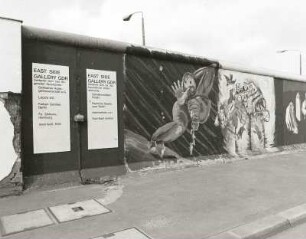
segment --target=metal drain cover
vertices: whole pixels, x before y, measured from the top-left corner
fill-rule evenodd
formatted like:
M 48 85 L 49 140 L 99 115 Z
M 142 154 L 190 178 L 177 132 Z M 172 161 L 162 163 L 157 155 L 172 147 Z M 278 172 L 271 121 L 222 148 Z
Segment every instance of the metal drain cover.
M 49 208 L 50 210 L 59 222 L 63 222 L 70 221 L 82 218 L 106 213 L 110 212 L 111 211 L 96 201 L 92 199 L 92 200 L 83 201 L 69 204 L 65 204 L 52 207 Z

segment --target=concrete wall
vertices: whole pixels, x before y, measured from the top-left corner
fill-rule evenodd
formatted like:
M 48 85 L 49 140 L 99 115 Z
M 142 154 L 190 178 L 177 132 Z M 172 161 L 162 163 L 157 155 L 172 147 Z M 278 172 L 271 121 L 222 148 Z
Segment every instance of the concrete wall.
M 302 82 L 294 81 L 287 80 L 282 78 L 276 78 L 275 83 L 276 95 L 278 104 L 276 106 L 276 139 L 278 145 L 288 145 L 304 143 L 306 142 L 306 83 Z
M 20 139 L 21 129 L 21 50 L 21 22 L 15 20 L 3 18 L 0 17 L 0 133 L 0 196 L 14 192 L 20 192 L 22 185 L 22 176 L 20 171 L 21 165 L 21 143 Z
M 120 87 L 120 92 L 124 94 L 124 106 L 118 108 L 124 119 L 124 161 L 121 155 L 116 158 L 121 167 L 124 162 L 127 170 L 136 170 L 141 168 L 154 166 L 161 162 L 193 162 L 197 159 L 204 159 L 208 155 L 218 155 L 226 153 L 233 155 L 244 155 L 267 152 L 272 147 L 306 142 L 306 94 L 306 83 L 299 78 L 282 77 L 233 67 L 222 68 L 218 63 L 200 58 L 190 57 L 175 53 L 156 51 L 141 47 L 130 47 L 119 43 L 113 48 L 111 42 L 67 34 L 34 29 L 24 29 L 23 42 L 28 41 L 27 49 L 23 48 L 23 57 L 29 55 L 28 62 L 24 61 L 24 73 L 28 78 L 23 81 L 23 95 L 21 95 L 21 22 L 0 18 L 0 122 L 1 126 L 0 145 L 0 197 L 1 187 L 18 193 L 22 187 L 21 154 L 25 168 L 33 163 L 33 171 L 38 169 L 37 165 L 44 167 L 43 174 L 52 168 L 52 172 L 58 173 L 58 165 L 54 164 L 54 159 L 48 160 L 49 165 L 41 162 L 45 155 L 35 161 L 24 153 L 32 150 L 32 140 L 21 141 L 21 99 L 31 102 L 32 96 L 31 84 L 26 84 L 32 80 L 31 66 L 36 60 L 33 56 L 32 51 L 39 41 L 54 46 L 59 42 L 60 50 L 55 51 L 49 46 L 44 54 L 39 50 L 34 52 L 45 55 L 42 62 L 57 64 L 60 57 L 76 57 L 85 65 L 96 57 L 97 64 L 105 62 L 103 58 L 110 59 L 109 54 L 121 54 L 110 65 L 118 64 L 118 72 L 124 76 L 124 93 Z M 31 110 L 24 110 L 23 128 L 29 127 L 26 136 L 32 135 L 32 104 L 26 103 Z M 111 156 L 110 161 L 96 160 L 95 163 L 103 162 L 104 175 L 109 173 L 108 167 L 115 161 Z M 57 154 L 56 159 L 66 163 L 77 158 L 66 155 L 62 161 Z M 79 152 L 79 139 L 74 139 L 75 153 Z M 84 53 L 89 49 L 93 50 L 95 55 Z M 74 48 L 85 52 L 77 55 Z M 70 98 L 70 104 L 78 102 Z M 93 164 L 90 168 L 98 168 L 97 164 Z M 64 65 L 69 62 L 75 67 L 74 62 L 66 61 Z M 84 97 L 82 107 L 86 108 Z M 62 172 L 70 170 L 61 167 Z M 23 144 L 24 151 L 20 152 Z M 83 156 L 85 160 L 91 158 Z
M 245 72 L 239 68 L 231 69 L 219 69 L 214 66 L 207 66 L 192 64 L 187 61 L 183 63 L 172 60 L 162 60 L 152 57 L 131 56 L 126 55 L 126 82 L 125 95 L 126 99 L 125 116 L 125 140 L 126 162 L 131 170 L 157 165 L 160 162 L 189 160 L 200 159 L 208 155 L 219 155 L 224 153 L 242 156 L 269 152 L 272 147 L 302 143 L 306 143 L 306 95 L 306 83 L 299 79 L 279 78 L 254 72 Z M 184 80 L 186 74 L 190 75 L 195 84 L 196 92 L 190 94 L 189 85 Z M 215 77 L 208 72 L 217 72 Z M 185 94 L 184 101 L 179 97 Z M 201 87 L 201 81 L 207 82 Z
M 251 152 L 263 152 L 268 148 L 275 146 L 275 100 L 274 79 L 271 77 L 244 73 L 237 71 L 224 70 L 222 68 L 219 72 L 219 78 L 218 117 L 216 118 L 215 125 L 221 128 L 223 137 L 223 145 L 226 151 L 232 155 L 239 154 L 247 154 Z

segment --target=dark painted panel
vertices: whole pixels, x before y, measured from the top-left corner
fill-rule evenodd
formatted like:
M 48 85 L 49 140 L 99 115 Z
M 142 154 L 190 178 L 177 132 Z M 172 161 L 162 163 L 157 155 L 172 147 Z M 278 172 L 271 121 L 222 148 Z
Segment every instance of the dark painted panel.
M 214 122 L 217 112 L 218 88 L 217 69 L 211 67 L 207 67 L 199 70 L 204 65 L 195 65 L 179 62 L 127 55 L 126 60 L 125 105 L 125 133 L 126 155 L 128 162 L 143 161 L 147 162 L 161 158 L 176 158 L 190 156 L 190 145 L 192 142 L 192 128 L 197 116 L 202 119 L 200 119 L 199 129 L 194 132 L 196 137 L 192 155 L 193 156 L 216 154 L 224 152 L 222 145 L 222 137 L 220 129 L 214 126 Z M 179 98 L 174 94 L 173 87 L 174 82 L 180 81 L 187 72 L 195 76 L 197 90 L 203 92 L 198 94 L 189 94 L 184 104 L 178 104 Z M 191 116 L 192 107 L 199 112 Z M 166 145 L 164 155 L 162 155 L 163 143 Z M 181 130 L 185 131 L 180 137 Z M 204 84 L 199 82 L 203 79 Z
M 70 47 L 36 41 L 24 40 L 23 39 L 22 52 L 23 71 L 22 80 L 22 106 L 23 110 L 22 117 L 22 131 L 23 153 L 23 171 L 25 176 L 72 170 L 78 169 L 78 160 L 79 154 L 78 149 L 77 126 L 73 121 L 73 117 L 76 112 L 76 86 L 75 82 L 76 54 L 76 50 Z M 67 152 L 40 154 L 33 154 L 33 130 L 32 107 L 32 63 L 52 64 L 57 65 L 69 66 L 70 92 L 70 100 L 71 104 L 70 109 L 71 137 L 71 151 Z
M 118 148 L 88 150 L 87 122 L 81 123 L 81 146 L 82 168 L 89 168 L 110 166 L 123 165 L 124 149 L 123 141 L 124 137 L 123 132 L 123 93 L 124 89 L 123 74 L 123 54 L 120 54 L 105 52 L 101 50 L 78 49 L 78 73 L 80 81 L 80 99 L 79 103 L 80 107 L 80 113 L 84 115 L 87 120 L 87 103 L 86 80 L 86 69 L 90 69 L 110 71 L 116 71 L 117 79 L 117 100 L 118 122 Z M 104 132 L 97 132 L 103 135 Z
M 293 144 L 302 143 L 306 142 L 306 83 L 293 81 L 283 80 L 283 110 L 282 108 L 283 116 L 282 121 L 284 125 L 284 145 L 288 145 Z

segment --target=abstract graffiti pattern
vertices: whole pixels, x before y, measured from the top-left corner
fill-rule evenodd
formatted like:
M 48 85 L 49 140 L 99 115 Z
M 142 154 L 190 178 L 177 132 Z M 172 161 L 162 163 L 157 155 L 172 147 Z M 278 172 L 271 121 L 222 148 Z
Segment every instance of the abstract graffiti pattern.
M 301 120 L 306 120 L 306 92 L 305 94 L 305 98 L 303 102 L 301 102 L 301 96 L 299 92 L 296 93 L 295 101 L 295 105 L 291 100 L 286 108 L 285 119 L 286 126 L 288 131 L 293 133 L 294 134 L 298 134 L 299 132 L 299 122 L 301 122 Z M 303 118 L 302 116 L 303 114 Z
M 275 135 L 277 145 L 289 145 L 302 143 L 306 142 L 306 108 L 306 86 L 305 82 L 296 81 L 288 80 L 280 78 L 275 78 L 276 106 L 276 126 L 277 124 Z

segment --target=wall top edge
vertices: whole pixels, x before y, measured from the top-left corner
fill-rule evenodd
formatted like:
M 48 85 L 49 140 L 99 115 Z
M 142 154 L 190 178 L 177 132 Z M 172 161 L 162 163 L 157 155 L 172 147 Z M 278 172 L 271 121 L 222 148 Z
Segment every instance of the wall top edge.
M 220 69 L 228 70 L 237 71 L 244 73 L 254 74 L 259 75 L 276 78 L 295 81 L 306 82 L 306 76 L 294 74 L 287 73 L 285 72 L 279 71 L 263 68 L 255 68 L 237 64 L 227 62 L 223 62 L 219 62 Z
M 157 58 L 167 60 L 172 60 L 200 64 L 207 66 L 211 65 L 226 70 L 230 70 L 259 75 L 296 81 L 306 82 L 306 76 L 302 76 L 279 71 L 272 70 L 263 68 L 251 67 L 214 59 L 205 58 L 201 56 L 197 56 L 174 51 L 133 44 L 125 42 L 93 37 L 78 34 L 38 28 L 22 25 L 22 34 L 24 38 L 28 39 L 45 41 L 77 46 L 78 47 L 93 48 L 122 53 L 123 54 L 140 56 Z
M 218 64 L 217 62 L 203 57 L 185 54 L 177 52 L 145 46 L 137 45 L 132 44 L 124 42 L 106 39 L 93 37 L 72 33 L 44 29 L 22 25 L 22 35 L 24 39 L 43 41 L 75 46 L 79 47 L 99 49 L 131 55 L 144 56 L 168 60 L 173 60 L 186 62 L 195 63 L 206 65 L 210 65 L 213 63 Z
M 23 23 L 23 21 L 21 20 L 12 18 L 0 16 L 0 20 L 14 21 L 15 22 Z

